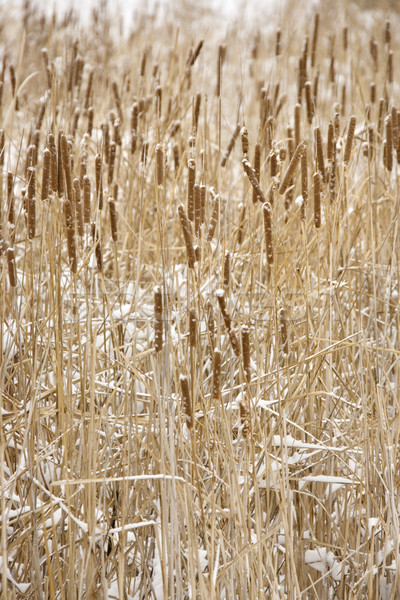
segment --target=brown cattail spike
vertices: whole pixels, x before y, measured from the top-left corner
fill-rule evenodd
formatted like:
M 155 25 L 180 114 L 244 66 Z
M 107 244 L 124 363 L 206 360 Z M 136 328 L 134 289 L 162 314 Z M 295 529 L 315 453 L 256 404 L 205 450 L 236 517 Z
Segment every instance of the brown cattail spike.
M 249 144 L 248 131 L 246 127 L 242 127 L 240 131 L 241 140 L 242 144 L 242 152 L 244 157 L 247 157 L 249 149 Z
M 95 165 L 96 187 L 96 195 L 97 205 L 100 211 L 103 207 L 103 195 L 102 172 L 102 159 L 100 154 L 96 154 L 95 159 Z
M 186 416 L 186 424 L 189 430 L 193 428 L 193 415 L 192 404 L 190 396 L 188 377 L 181 375 L 179 376 L 182 398 L 182 403 L 184 412 Z
M 110 197 L 108 200 L 108 204 L 109 208 L 110 218 L 111 234 L 113 242 L 116 243 L 118 240 L 117 222 L 117 218 L 116 207 L 114 198 Z
M 154 345 L 156 352 L 161 351 L 163 346 L 163 302 L 161 289 L 158 285 L 154 290 Z
M 265 202 L 265 198 L 260 186 L 256 175 L 251 165 L 247 159 L 243 157 L 242 164 L 244 169 L 256 193 L 257 199 L 261 202 Z
M 316 161 L 318 170 L 321 174 L 323 181 L 326 177 L 325 171 L 325 167 L 323 151 L 322 138 L 320 127 L 316 126 L 314 129 L 315 139 L 316 152 L 316 156 L 317 160 Z
M 91 183 L 89 178 L 86 174 L 83 178 L 83 199 L 84 219 L 84 223 L 89 224 L 90 223 L 91 203 Z
M 281 308 L 279 311 L 279 323 L 280 335 L 282 354 L 288 357 L 289 351 L 288 335 L 287 328 L 287 318 L 285 309 Z
M 36 190 L 36 171 L 34 167 L 28 167 L 28 177 L 27 200 L 27 212 L 28 234 L 28 238 L 32 240 L 35 236 L 36 222 L 36 200 L 35 196 Z
M 269 265 L 272 265 L 274 260 L 273 253 L 272 228 L 271 210 L 271 206 L 269 202 L 263 204 L 264 227 L 266 247 L 267 260 Z
M 279 188 L 279 192 L 282 196 L 284 194 L 288 187 L 294 174 L 296 168 L 305 150 L 305 143 L 303 142 L 298 145 L 292 158 Z
M 254 151 L 254 159 L 253 168 L 255 176 L 259 184 L 260 181 L 261 163 L 261 145 L 260 143 L 256 143 Z M 258 199 L 257 192 L 255 188 L 253 186 L 253 203 L 256 203 Z
M 356 118 L 353 114 L 350 118 L 344 153 L 343 162 L 346 167 L 349 163 L 351 155 L 353 141 L 354 137 L 356 121 Z
M 157 184 L 158 186 L 162 186 L 164 181 L 164 150 L 162 144 L 157 144 L 156 149 L 156 160 L 157 180 Z
M 308 172 L 307 151 L 307 147 L 302 155 L 301 162 L 301 189 L 302 201 L 300 215 L 301 213 L 301 219 L 305 221 L 306 213 L 306 206 L 308 198 Z
M 66 226 L 67 244 L 68 255 L 69 261 L 69 265 L 72 273 L 77 273 L 76 241 L 75 243 L 75 220 L 73 215 L 72 204 L 69 198 L 65 198 L 63 202 L 63 206 Z
M 50 174 L 51 164 L 51 153 L 49 149 L 45 148 L 43 152 L 43 168 L 42 175 L 41 198 L 42 201 L 47 200 L 49 195 Z
M 210 221 L 207 238 L 207 241 L 210 242 L 213 238 L 219 218 L 220 203 L 220 199 L 219 194 L 215 194 L 213 187 L 210 191 L 213 198 L 213 208 L 211 216 Z
M 178 210 L 181 226 L 184 237 L 186 248 L 188 260 L 188 264 L 189 268 L 194 268 L 196 261 L 196 256 L 194 247 L 193 243 L 193 239 L 190 221 L 189 221 L 188 217 L 185 212 L 183 205 L 179 205 Z
M 81 199 L 81 193 L 80 182 L 78 178 L 73 179 L 74 201 L 76 215 L 77 227 L 79 237 L 83 237 L 84 233 L 83 216 L 82 204 Z
M 196 177 L 196 165 L 194 159 L 189 159 L 188 164 L 188 177 L 187 200 L 187 214 L 190 221 L 194 221 L 194 188 Z
M 315 172 L 313 176 L 314 200 L 314 223 L 316 228 L 320 228 L 321 224 L 321 177 L 319 172 Z
M 244 370 L 245 378 L 247 383 L 250 383 L 251 379 L 251 374 L 250 351 L 250 331 L 248 326 L 243 325 L 241 329 L 242 341 L 243 370 Z
M 221 350 L 215 348 L 214 352 L 213 361 L 212 389 L 212 400 L 220 400 L 221 396 L 221 375 L 222 355 Z
M 16 287 L 17 281 L 16 269 L 15 260 L 15 253 L 14 248 L 10 246 L 10 247 L 7 248 L 6 252 L 8 272 L 9 282 L 11 287 Z

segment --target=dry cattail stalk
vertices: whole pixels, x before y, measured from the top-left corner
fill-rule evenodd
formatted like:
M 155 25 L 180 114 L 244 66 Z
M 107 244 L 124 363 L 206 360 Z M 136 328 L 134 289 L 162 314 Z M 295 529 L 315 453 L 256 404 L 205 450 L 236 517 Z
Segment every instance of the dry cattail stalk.
M 36 196 L 35 198 L 36 190 L 36 169 L 33 167 L 28 167 L 28 177 L 27 200 L 27 214 L 28 234 L 28 238 L 32 240 L 35 236 L 36 224 Z
M 306 213 L 306 206 L 308 199 L 308 171 L 307 150 L 307 146 L 301 158 L 301 189 L 302 201 L 300 213 L 301 219 L 305 221 Z
M 195 99 L 193 112 L 193 116 L 192 123 L 195 134 L 196 134 L 198 127 L 199 116 L 200 112 L 201 100 L 201 94 L 202 93 L 198 92 Z
M 329 163 L 331 163 L 333 159 L 334 148 L 333 147 L 335 142 L 334 141 L 334 127 L 332 121 L 329 121 L 328 127 L 327 148 L 327 159 Z
M 321 176 L 319 172 L 320 171 L 316 171 L 313 176 L 314 194 L 314 225 L 318 230 L 321 225 Z
M 102 273 L 103 268 L 103 264 L 102 251 L 101 242 L 99 234 L 98 229 L 95 222 L 91 222 L 91 233 L 94 246 L 97 270 Z
M 343 42 L 343 48 L 345 52 L 347 52 L 348 46 L 348 28 L 346 25 L 343 29 L 343 34 L 342 38 Z
M 319 22 L 319 13 L 317 12 L 314 17 L 314 23 L 312 39 L 311 52 L 311 66 L 313 67 L 315 66 L 315 62 L 317 45 L 318 38 Z
M 246 382 L 250 384 L 251 378 L 251 374 L 250 351 L 250 331 L 248 326 L 244 325 L 241 328 L 242 346 L 243 366 Z
M 86 174 L 83 178 L 83 199 L 84 217 L 84 221 L 87 225 L 90 223 L 91 203 L 91 183 L 89 178 Z
M 69 264 L 72 274 L 77 272 L 76 241 L 75 243 L 75 221 L 72 208 L 72 203 L 68 197 L 63 200 L 63 209 L 65 218 L 66 226 L 67 245 Z
M 91 103 L 91 95 L 93 82 L 94 72 L 93 68 L 92 67 L 89 71 L 87 84 L 85 96 L 84 109 L 88 109 Z
M 161 351 L 163 346 L 163 302 L 161 289 L 158 285 L 154 290 L 154 345 L 156 352 Z
M 378 46 L 377 41 L 373 38 L 371 38 L 370 43 L 370 54 L 373 61 L 374 66 L 374 70 L 377 71 L 378 67 Z
M 162 186 L 164 181 L 164 150 L 162 144 L 157 144 L 156 149 L 156 162 L 157 180 L 157 184 L 158 186 Z
M 63 132 L 59 129 L 57 140 L 57 170 L 58 180 L 57 191 L 60 198 L 64 196 L 64 174 L 62 154 L 62 140 Z
M 9 282 L 11 287 L 16 287 L 17 281 L 16 269 L 15 258 L 15 254 L 14 247 L 10 246 L 9 246 L 6 251 L 7 262 Z
M 261 202 L 265 202 L 265 198 L 263 193 L 261 189 L 255 173 L 251 165 L 247 159 L 243 157 L 242 164 L 244 169 L 256 193 L 257 199 Z
M 83 215 L 81 197 L 81 193 L 80 182 L 78 178 L 74 178 L 73 183 L 74 197 L 74 201 L 76 216 L 78 235 L 82 238 L 84 234 Z
M 332 53 L 330 58 L 329 75 L 329 80 L 331 83 L 335 83 L 335 59 L 333 53 Z
M 71 128 L 71 134 L 74 139 L 76 132 L 80 115 L 81 112 L 79 107 L 76 107 L 74 111 L 73 116 Z
M 221 162 L 221 166 L 225 168 L 225 166 L 234 146 L 239 133 L 241 128 L 239 123 L 238 122 L 229 142 L 226 150 Z
M 180 375 L 179 380 L 180 378 L 180 383 L 182 398 L 182 403 L 184 412 L 186 416 L 186 424 L 188 429 L 192 429 L 193 425 L 193 414 L 192 405 L 189 388 L 188 378 L 184 375 Z
M 267 260 L 269 265 L 272 265 L 274 260 L 273 253 L 272 227 L 272 223 L 271 214 L 272 212 L 270 202 L 264 202 L 263 207 L 264 227 L 266 247 Z
M 110 218 L 111 234 L 113 242 L 115 243 L 118 241 L 117 222 L 117 218 L 116 207 L 114 198 L 110 197 L 108 200 L 108 204 L 109 208 Z
M 148 150 L 149 146 L 149 142 L 146 140 L 142 140 L 141 152 L 140 156 L 140 160 L 143 165 L 146 166 L 147 162 Z
M 13 190 L 14 182 L 13 172 L 8 172 L 7 175 L 7 219 L 10 225 L 15 225 L 15 206 Z
M 340 133 L 340 114 L 337 110 L 334 114 L 334 137 L 337 139 L 339 137 Z
M 123 115 L 121 105 L 121 100 L 116 81 L 112 81 L 112 90 L 114 97 L 117 110 L 120 121 L 122 122 L 123 119 Z
M 195 348 L 196 347 L 197 339 L 197 317 L 195 309 L 191 308 L 189 312 L 189 344 L 191 348 Z
M 218 51 L 217 72 L 217 76 L 216 91 L 215 93 L 217 97 L 221 97 L 222 72 L 222 67 L 224 62 L 226 51 L 226 46 L 224 45 L 220 45 Z
M 254 157 L 253 170 L 258 183 L 260 182 L 261 162 L 261 145 L 260 143 L 256 143 L 254 153 Z M 253 203 L 256 203 L 258 199 L 257 194 L 257 193 L 254 187 L 253 188 Z
M 390 45 L 391 41 L 391 24 L 389 20 L 386 20 L 385 24 L 384 37 L 384 42 L 386 45 Z
M 392 126 L 392 128 L 393 148 L 396 149 L 398 148 L 399 138 L 399 127 L 398 114 L 397 110 L 395 106 L 392 106 L 391 112 Z
M 39 109 L 35 125 L 35 129 L 39 131 L 40 130 L 42 125 L 45 112 L 47 105 L 47 103 L 46 98 L 41 98 L 39 105 Z
M 287 189 L 294 174 L 296 168 L 306 147 L 304 141 L 297 146 L 297 147 L 287 169 L 279 188 L 279 192 L 282 196 Z
M 188 64 L 189 67 L 192 67 L 195 63 L 200 53 L 204 43 L 204 39 L 200 40 L 198 44 L 193 52 L 190 57 Z
M 282 307 L 279 311 L 279 323 L 280 335 L 281 347 L 283 355 L 288 356 L 289 352 L 289 347 L 287 327 L 287 318 L 285 309 Z
M 64 171 L 66 188 L 67 188 L 67 196 L 71 202 L 73 201 L 72 182 L 72 178 L 70 156 L 70 152 L 67 137 L 63 134 L 61 137 L 61 143 L 62 163 Z
M 324 159 L 323 152 L 322 137 L 320 127 L 316 126 L 314 129 L 315 139 L 316 152 L 317 162 L 316 160 L 318 170 L 321 174 L 323 181 L 326 181 L 326 176 Z
M 184 208 L 182 204 L 178 205 L 178 211 L 180 219 L 181 226 L 184 237 L 186 248 L 189 268 L 194 268 L 196 261 L 196 256 L 194 247 L 193 243 L 193 239 L 190 222 Z
M 277 177 L 279 171 L 278 167 L 278 163 L 277 154 L 272 150 L 270 154 L 270 172 L 271 178 L 273 178 Z
M 393 136 L 392 119 L 392 115 L 388 115 L 385 121 L 385 132 L 386 136 L 385 141 L 384 164 L 385 168 L 391 173 L 393 166 Z
M 35 145 L 31 143 L 28 147 L 27 151 L 26 164 L 26 175 L 28 172 L 28 168 L 31 167 L 36 167 L 37 163 L 37 149 Z
M 222 355 L 221 350 L 215 348 L 214 352 L 213 361 L 212 384 L 212 400 L 220 400 L 221 396 L 221 377 Z
M 220 289 L 216 291 L 216 295 L 217 299 L 224 322 L 226 329 L 228 333 L 232 348 L 236 356 L 240 358 L 240 346 L 237 338 L 232 326 L 231 316 L 229 314 L 226 306 L 225 295 L 224 290 Z
M 88 108 L 87 113 L 87 120 L 88 118 L 87 127 L 87 133 L 91 138 L 93 127 L 94 113 L 94 109 L 92 106 Z
M 55 141 L 55 137 L 51 132 L 48 136 L 47 141 L 50 152 L 51 158 L 51 166 L 50 164 L 51 172 L 51 187 L 54 193 L 58 191 L 58 178 L 57 153 L 57 149 Z
M 225 289 L 228 289 L 230 284 L 230 276 L 231 272 L 230 259 L 230 252 L 226 250 L 224 258 L 223 273 L 223 284 Z
M 102 172 L 102 160 L 100 154 L 96 154 L 95 159 L 95 166 L 96 188 L 95 186 L 96 193 L 96 197 L 97 205 L 100 211 L 102 210 L 103 206 L 103 195 Z
M 177 142 L 175 142 L 173 146 L 174 167 L 176 173 L 177 172 L 179 171 L 180 160 L 179 151 L 179 146 Z
M 281 43 L 280 45 L 281 39 L 281 29 L 279 28 L 278 27 L 276 31 L 275 48 L 275 56 L 278 57 L 281 55 Z
M 249 143 L 248 132 L 247 127 L 243 126 L 240 131 L 241 140 L 242 144 L 242 152 L 244 157 L 247 157 L 249 149 Z
M 346 142 L 344 153 L 343 162 L 346 167 L 349 163 L 351 155 L 353 141 L 355 129 L 356 122 L 356 118 L 354 115 L 350 117 Z
M 204 224 L 205 220 L 206 197 L 206 187 L 203 183 L 201 186 L 200 184 L 200 194 L 201 214 L 201 224 Z
M 196 176 L 196 165 L 194 159 L 188 159 L 188 177 L 187 200 L 187 214 L 190 221 L 194 221 L 194 188 Z
M 43 201 L 48 199 L 49 193 L 50 174 L 51 160 L 51 154 L 49 149 L 45 148 L 43 151 L 43 166 L 42 175 L 41 196 L 41 200 Z
M 108 186 L 110 187 L 112 184 L 114 176 L 114 170 L 116 154 L 116 144 L 113 140 L 110 144 L 109 150 L 109 154 L 108 175 Z
M 301 140 L 301 104 L 297 103 L 296 103 L 294 111 L 294 136 L 295 146 L 297 147 L 299 144 Z
M 391 85 L 393 82 L 393 52 L 391 49 L 388 54 L 387 71 L 387 75 L 388 81 Z
M 341 87 L 341 114 L 343 117 L 346 113 L 346 85 L 344 82 Z
M 217 224 L 218 224 L 219 217 L 220 203 L 220 198 L 218 193 L 217 195 L 212 187 L 210 191 L 213 198 L 213 208 L 212 212 L 208 231 L 207 240 L 209 243 L 213 239 Z
M 371 104 L 375 104 L 376 100 L 376 84 L 375 82 L 371 82 L 370 85 L 370 100 Z
M 307 116 L 307 122 L 311 125 L 315 112 L 314 104 L 312 94 L 312 85 L 310 81 L 307 81 L 304 86 L 305 90 Z

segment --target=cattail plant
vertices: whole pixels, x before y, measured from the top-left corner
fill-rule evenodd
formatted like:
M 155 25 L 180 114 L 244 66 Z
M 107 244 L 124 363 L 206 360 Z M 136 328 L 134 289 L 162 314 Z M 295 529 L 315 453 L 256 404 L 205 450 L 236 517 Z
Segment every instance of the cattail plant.
M 344 166 L 348 166 L 350 159 L 352 148 L 355 130 L 356 120 L 356 116 L 351 116 L 349 122 L 347 135 L 346 142 L 343 159 Z
M 195 249 L 193 243 L 193 239 L 191 225 L 183 205 L 179 205 L 178 210 L 180 221 L 181 226 L 184 237 L 186 248 L 189 268 L 194 268 L 196 262 L 196 258 Z
M 212 383 L 212 400 L 220 400 L 221 396 L 221 378 L 222 356 L 221 349 L 215 348 L 213 358 Z
M 241 329 L 242 343 L 243 368 L 245 376 L 246 382 L 250 384 L 251 378 L 251 374 L 250 351 L 250 331 L 248 325 L 243 325 Z
M 35 238 L 36 226 L 36 169 L 33 167 L 28 167 L 28 176 L 27 199 L 27 214 L 28 236 L 29 240 Z
M 15 259 L 15 252 L 14 247 L 10 246 L 6 249 L 7 264 L 9 281 L 11 288 L 15 288 L 17 284 L 17 279 Z
M 303 153 L 304 153 L 305 149 L 305 143 L 302 142 L 298 145 L 292 158 L 286 171 L 282 181 L 279 188 L 279 192 L 282 196 L 286 191 L 294 174 L 294 173 Z
M 157 352 L 161 352 L 163 345 L 163 302 L 161 289 L 158 285 L 154 290 L 154 347 Z
M 314 202 L 314 222 L 316 229 L 320 228 L 321 224 L 321 176 L 319 171 L 314 173 L 313 178 Z
M 69 264 L 72 273 L 76 274 L 77 270 L 76 240 L 75 233 L 75 221 L 72 204 L 71 200 L 68 197 L 63 200 L 63 209 L 65 220 L 66 229 L 67 245 Z
M 179 376 L 180 383 L 182 399 L 182 405 L 186 420 L 186 424 L 189 430 L 193 428 L 194 423 L 193 418 L 193 410 L 192 403 L 190 395 L 189 384 L 187 376 L 181 375 Z
M 207 240 L 209 243 L 213 239 L 217 224 L 218 224 L 220 207 L 220 198 L 218 193 L 217 195 L 212 187 L 210 190 L 213 200 L 213 207 L 208 231 Z
M 187 214 L 190 221 L 194 221 L 194 188 L 196 177 L 196 165 L 194 159 L 189 159 L 188 164 L 188 176 L 187 199 Z

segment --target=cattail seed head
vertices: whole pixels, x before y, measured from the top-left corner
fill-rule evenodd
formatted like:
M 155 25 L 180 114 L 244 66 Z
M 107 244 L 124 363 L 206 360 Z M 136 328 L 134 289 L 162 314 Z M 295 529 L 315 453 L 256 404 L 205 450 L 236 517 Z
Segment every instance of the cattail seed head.
M 240 131 L 241 140 L 242 144 L 242 152 L 244 157 L 247 157 L 249 149 L 249 144 L 248 131 L 246 127 L 242 127 Z
M 77 225 L 78 235 L 83 238 L 84 233 L 83 214 L 81 198 L 81 193 L 80 182 L 78 178 L 74 178 L 73 182 L 74 204 L 75 208 Z
M 194 268 L 196 261 L 197 260 L 193 243 L 193 239 L 190 221 L 189 220 L 184 209 L 183 205 L 179 205 L 178 210 L 181 226 L 184 237 L 186 248 L 189 268 Z
M 231 137 L 224 155 L 221 162 L 221 166 L 224 168 L 230 155 L 232 151 L 241 128 L 239 122 L 236 126 L 234 131 Z
M 266 248 L 267 260 L 269 265 L 272 265 L 274 260 L 273 253 L 272 227 L 271 212 L 272 214 L 271 203 L 267 202 L 262 205 L 263 207 L 264 227 Z M 271 188 L 271 192 L 273 195 L 273 191 Z
M 163 302 L 161 289 L 158 285 L 154 290 L 154 345 L 156 352 L 161 351 L 163 346 Z
M 316 228 L 319 228 L 321 225 L 321 177 L 318 171 L 313 174 L 314 201 L 314 223 Z
M 15 288 L 17 283 L 17 279 L 15 259 L 15 253 L 14 249 L 12 246 L 8 247 L 6 251 L 7 263 L 9 282 L 11 287 Z
M 197 317 L 195 309 L 191 308 L 189 312 L 189 344 L 191 348 L 195 348 L 196 347 L 197 337 Z
M 218 224 L 219 217 L 220 203 L 220 199 L 219 194 L 215 194 L 214 189 L 210 189 L 211 193 L 213 197 L 213 208 L 210 220 L 207 238 L 208 243 L 213 239 L 217 224 Z
M 192 402 L 191 402 L 189 386 L 188 378 L 184 375 L 180 375 L 179 380 L 180 378 L 180 383 L 182 399 L 182 404 L 184 412 L 186 416 L 186 424 L 189 430 L 193 428 L 193 415 Z
M 222 355 L 221 350 L 215 347 L 213 358 L 212 386 L 212 399 L 218 401 L 221 397 L 221 377 Z
M 76 273 L 77 271 L 76 241 L 75 240 L 75 221 L 73 213 L 72 204 L 68 197 L 63 200 L 63 210 L 65 218 L 66 227 L 67 245 L 69 264 L 72 273 Z
M 51 160 L 51 153 L 49 149 L 45 148 L 43 151 L 43 166 L 42 175 L 41 196 L 41 200 L 43 201 L 48 199 L 49 191 L 50 178 Z
M 283 179 L 279 188 L 279 192 L 282 196 L 287 189 L 294 174 L 296 168 L 301 158 L 301 157 L 305 150 L 305 143 L 303 142 L 298 145 L 292 158 L 287 169 Z
M 248 326 L 244 325 L 241 328 L 242 346 L 243 366 L 246 382 L 250 384 L 251 378 L 251 374 L 250 351 L 250 331 Z
M 194 188 L 196 177 L 196 165 L 194 159 L 189 159 L 188 164 L 188 177 L 187 200 L 187 214 L 190 221 L 194 221 Z
M 36 196 L 35 198 L 36 190 L 36 169 L 33 167 L 28 167 L 28 177 L 27 200 L 27 212 L 28 234 L 28 238 L 32 240 L 35 236 L 36 222 Z
M 162 186 L 164 181 L 164 150 L 162 144 L 157 144 L 156 149 L 156 162 L 157 180 L 157 184 L 158 186 Z
M 348 165 L 350 160 L 351 154 L 354 135 L 356 122 L 356 118 L 354 115 L 350 117 L 346 142 L 344 153 L 343 161 L 344 165 Z

